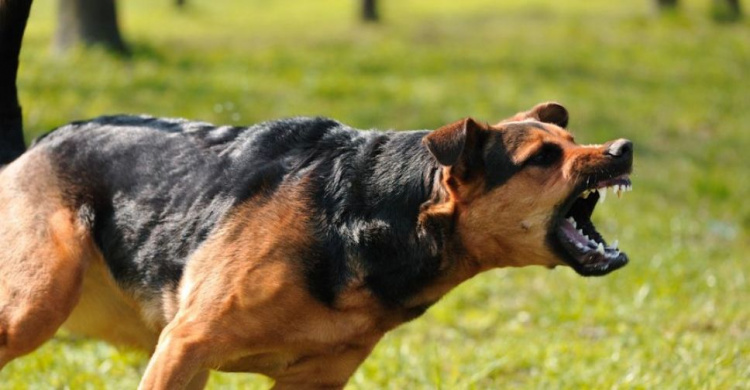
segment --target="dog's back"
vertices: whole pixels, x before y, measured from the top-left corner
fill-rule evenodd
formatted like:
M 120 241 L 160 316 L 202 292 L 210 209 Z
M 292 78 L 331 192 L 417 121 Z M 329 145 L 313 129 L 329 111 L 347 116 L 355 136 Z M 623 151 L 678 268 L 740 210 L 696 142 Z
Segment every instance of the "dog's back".
M 356 149 L 367 137 L 367 133 L 357 132 L 331 120 L 320 118 L 295 118 L 263 123 L 249 127 L 219 127 L 204 123 L 184 120 L 122 115 L 104 117 L 66 125 L 37 140 L 31 147 L 32 155 L 42 155 L 54 165 L 55 174 L 64 187 L 74 210 L 80 210 L 116 281 L 123 287 L 158 293 L 164 285 L 177 286 L 188 257 L 210 234 L 217 224 L 233 208 L 252 198 L 256 200 L 271 194 L 283 181 L 294 181 L 300 172 L 316 164 L 326 164 L 326 150 Z

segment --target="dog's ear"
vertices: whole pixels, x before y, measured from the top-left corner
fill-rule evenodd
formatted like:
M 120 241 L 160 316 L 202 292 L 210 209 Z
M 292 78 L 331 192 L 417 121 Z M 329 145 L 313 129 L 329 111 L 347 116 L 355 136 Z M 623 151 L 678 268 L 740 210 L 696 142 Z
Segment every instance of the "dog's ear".
M 475 145 L 482 127 L 473 118 L 468 118 L 443 126 L 438 129 L 433 131 L 423 138 L 423 143 L 440 164 L 447 167 L 452 167 L 458 165 L 462 160 L 466 160 Z
M 567 109 L 560 104 L 555 102 L 545 102 L 537 105 L 530 110 L 518 113 L 512 117 L 502 121 L 499 123 L 514 121 L 518 121 L 526 119 L 532 119 L 546 123 L 554 124 L 562 128 L 567 128 L 569 117 Z

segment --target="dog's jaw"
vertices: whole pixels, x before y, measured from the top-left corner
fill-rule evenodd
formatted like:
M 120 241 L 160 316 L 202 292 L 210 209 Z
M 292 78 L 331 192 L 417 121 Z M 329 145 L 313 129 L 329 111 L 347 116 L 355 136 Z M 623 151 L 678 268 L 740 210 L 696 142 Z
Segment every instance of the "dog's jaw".
M 610 245 L 596 229 L 590 218 L 597 203 L 603 202 L 609 189 L 620 198 L 623 192 L 632 191 L 632 185 L 628 174 L 624 174 L 613 178 L 600 181 L 591 187 L 575 193 L 573 197 L 564 204 L 553 220 L 553 225 L 550 231 L 550 240 L 565 262 L 575 269 L 578 273 L 584 276 L 593 276 L 604 275 L 622 267 L 628 262 L 628 256 L 620 250 L 618 240 L 614 240 Z

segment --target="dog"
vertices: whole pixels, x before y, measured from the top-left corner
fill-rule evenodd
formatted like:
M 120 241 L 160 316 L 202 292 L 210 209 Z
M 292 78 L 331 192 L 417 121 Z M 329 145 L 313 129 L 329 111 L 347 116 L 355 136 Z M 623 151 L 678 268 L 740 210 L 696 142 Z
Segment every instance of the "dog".
M 568 265 L 583 276 L 604 275 L 627 264 L 627 255 L 601 237 L 589 218 L 609 188 L 618 194 L 631 189 L 633 144 L 624 138 L 599 145 L 579 146 L 567 130 L 568 112 L 560 103 L 543 103 L 491 126 L 468 117 L 432 131 L 361 131 L 327 118 L 291 118 L 244 127 L 214 126 L 204 122 L 120 115 L 72 123 L 43 136 L 0 173 L 0 367 L 40 346 L 62 326 L 72 332 L 143 350 L 152 354 L 139 389 L 203 388 L 210 370 L 260 373 L 275 379 L 275 388 L 341 388 L 386 332 L 421 315 L 454 287 L 481 272 L 499 267 Z

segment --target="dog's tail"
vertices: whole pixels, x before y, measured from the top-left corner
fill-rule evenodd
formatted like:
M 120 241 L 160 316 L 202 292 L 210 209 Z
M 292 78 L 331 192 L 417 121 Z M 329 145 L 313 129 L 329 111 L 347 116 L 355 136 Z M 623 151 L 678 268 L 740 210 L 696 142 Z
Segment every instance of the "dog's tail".
M 0 166 L 10 163 L 25 151 L 21 108 L 18 100 L 16 82 L 19 55 L 23 36 L 30 10 L 32 0 L 0 0 Z

